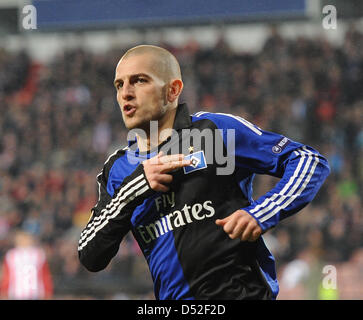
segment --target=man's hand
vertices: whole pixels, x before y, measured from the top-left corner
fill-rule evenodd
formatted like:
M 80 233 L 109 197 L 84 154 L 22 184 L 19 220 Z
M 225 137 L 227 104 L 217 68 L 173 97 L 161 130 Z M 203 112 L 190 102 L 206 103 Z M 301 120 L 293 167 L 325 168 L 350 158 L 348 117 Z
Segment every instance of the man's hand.
M 217 219 L 216 224 L 223 227 L 224 231 L 228 234 L 231 239 L 235 239 L 239 238 L 244 241 L 248 241 L 252 242 L 257 240 L 262 233 L 262 229 L 257 222 L 250 214 L 243 210 L 238 210 L 233 213 L 227 217 L 223 219 Z
M 155 191 L 167 192 L 169 189 L 168 185 L 172 182 L 173 176 L 168 173 L 174 170 L 187 166 L 191 164 L 191 160 L 184 160 L 184 154 L 166 155 L 159 151 L 159 154 L 154 157 L 144 161 L 143 163 L 145 175 L 148 181 L 151 188 Z

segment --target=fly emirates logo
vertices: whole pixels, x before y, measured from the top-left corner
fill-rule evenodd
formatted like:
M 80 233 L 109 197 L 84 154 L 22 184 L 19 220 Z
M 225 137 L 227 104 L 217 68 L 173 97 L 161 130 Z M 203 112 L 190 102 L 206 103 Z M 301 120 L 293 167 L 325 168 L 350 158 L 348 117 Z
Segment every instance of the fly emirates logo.
M 180 227 L 184 226 L 195 221 L 202 220 L 212 217 L 215 213 L 215 210 L 212 205 L 212 201 L 208 200 L 202 203 L 187 204 L 180 210 L 175 210 L 165 215 L 161 214 L 160 218 L 154 222 L 147 225 L 141 225 L 136 228 L 145 243 L 149 243 L 168 232 Z M 175 193 L 173 192 L 169 194 L 163 194 L 162 196 L 155 199 L 156 208 L 159 210 L 168 207 L 172 208 L 175 204 Z

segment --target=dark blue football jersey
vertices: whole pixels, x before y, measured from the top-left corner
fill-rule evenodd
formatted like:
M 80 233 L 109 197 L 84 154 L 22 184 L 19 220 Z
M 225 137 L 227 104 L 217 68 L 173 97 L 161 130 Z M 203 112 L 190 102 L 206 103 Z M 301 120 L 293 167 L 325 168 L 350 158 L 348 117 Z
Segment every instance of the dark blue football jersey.
M 138 243 L 148 264 L 153 279 L 155 299 L 275 299 L 279 291 L 274 258 L 266 246 L 262 236 L 255 242 L 232 240 L 215 221 L 226 217 L 239 209 L 247 211 L 258 223 L 264 232 L 298 211 L 311 202 L 329 173 L 328 161 L 314 149 L 278 134 L 265 131 L 238 116 L 220 113 L 199 112 L 191 116 L 185 104 L 180 104 L 177 111 L 172 135 L 155 149 L 148 152 L 139 152 L 135 140 L 131 139 L 126 147 L 118 150 L 108 158 L 97 178 L 99 189 L 99 199 L 92 211 L 91 217 L 81 234 L 78 249 L 80 261 L 90 272 L 104 269 L 115 255 L 124 236 L 131 231 Z M 191 161 L 191 165 L 172 172 L 173 180 L 167 193 L 157 192 L 151 189 L 144 172 L 142 162 L 156 154 L 161 150 L 166 154 L 183 153 Z M 258 199 L 253 199 L 252 183 L 255 174 L 267 174 L 280 178 L 274 188 Z

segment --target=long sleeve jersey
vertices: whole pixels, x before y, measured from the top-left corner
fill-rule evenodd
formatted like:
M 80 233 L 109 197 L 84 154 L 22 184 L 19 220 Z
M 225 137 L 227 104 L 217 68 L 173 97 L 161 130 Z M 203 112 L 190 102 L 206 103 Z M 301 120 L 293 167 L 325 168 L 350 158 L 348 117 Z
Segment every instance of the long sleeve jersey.
M 140 152 L 132 138 L 126 147 L 117 151 L 109 157 L 97 179 L 99 190 L 99 200 L 92 210 L 92 214 L 80 237 L 78 249 L 80 261 L 90 272 L 104 269 L 117 252 L 123 238 L 130 230 L 138 243 L 148 264 L 153 281 L 156 299 L 275 299 L 278 292 L 274 258 L 266 246 L 262 235 L 255 243 L 229 238 L 223 229 L 215 224 L 215 219 L 222 219 L 239 209 L 247 211 L 258 223 L 264 232 L 298 211 L 311 202 L 329 173 L 329 169 L 326 159 L 314 149 L 278 134 L 265 131 L 240 117 L 228 114 L 203 112 L 190 115 L 186 104 L 180 104 L 177 110 L 172 135 L 154 150 Z M 172 172 L 173 178 L 169 191 L 165 193 L 152 190 L 145 175 L 142 162 L 157 154 L 160 149 L 166 154 L 184 153 L 191 161 L 191 165 Z M 254 201 L 252 185 L 255 174 L 266 174 L 281 178 L 274 188 Z

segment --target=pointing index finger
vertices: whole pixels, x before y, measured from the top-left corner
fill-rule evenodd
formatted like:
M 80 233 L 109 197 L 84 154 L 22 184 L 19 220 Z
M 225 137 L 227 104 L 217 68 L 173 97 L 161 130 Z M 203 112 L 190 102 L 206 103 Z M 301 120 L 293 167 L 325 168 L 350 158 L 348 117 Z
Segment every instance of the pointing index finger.
M 168 162 L 161 165 L 161 173 L 166 173 L 174 170 L 180 168 L 187 166 L 191 164 L 191 161 L 182 159 L 183 160 L 176 161 L 178 160 Z
M 185 156 L 182 154 L 173 154 L 171 155 L 165 155 L 160 157 L 159 159 L 161 163 L 166 163 L 170 162 L 179 161 L 183 160 Z
M 183 159 L 184 159 L 184 155 L 182 154 L 164 155 L 162 151 L 160 151 L 157 155 L 153 157 L 148 160 L 150 164 L 154 164 L 159 165 L 157 164 L 162 164 L 174 161 L 179 161 Z

